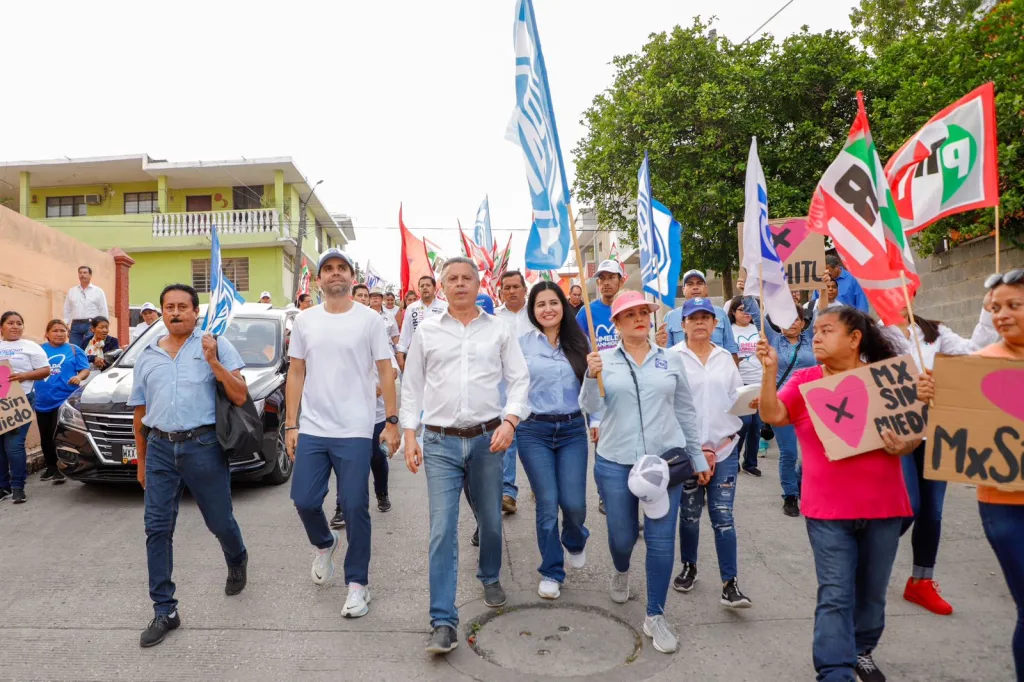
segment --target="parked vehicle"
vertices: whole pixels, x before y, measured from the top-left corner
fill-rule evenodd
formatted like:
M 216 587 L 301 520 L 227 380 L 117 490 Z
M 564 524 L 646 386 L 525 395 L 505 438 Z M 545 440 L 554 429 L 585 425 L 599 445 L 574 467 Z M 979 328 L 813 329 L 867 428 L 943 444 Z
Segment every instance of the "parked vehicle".
M 69 479 L 87 482 L 136 482 L 137 458 L 133 427 L 133 408 L 126 406 L 133 384 L 133 370 L 141 349 L 165 329 L 163 321 L 159 320 L 125 351 L 113 354 L 116 358 L 106 370 L 93 376 L 87 384 L 73 394 L 60 409 L 55 437 L 59 468 Z M 288 369 L 286 325 L 297 311 L 275 310 L 264 304 L 245 304 L 234 317 L 225 336 L 237 349 L 246 365 L 242 372 L 256 406 L 263 419 L 263 448 L 258 452 L 232 454 L 229 462 L 233 480 L 260 480 L 276 485 L 286 482 L 292 474 L 292 463 L 284 447 L 285 383 Z

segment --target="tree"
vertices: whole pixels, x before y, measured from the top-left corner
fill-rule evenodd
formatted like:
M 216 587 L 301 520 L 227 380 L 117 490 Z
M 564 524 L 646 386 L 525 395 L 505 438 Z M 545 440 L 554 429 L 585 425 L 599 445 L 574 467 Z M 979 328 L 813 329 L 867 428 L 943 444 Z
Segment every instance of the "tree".
M 863 45 L 877 51 L 883 50 L 894 43 L 911 36 L 927 36 L 940 35 L 971 20 L 983 0 L 860 0 L 859 6 L 851 11 L 850 20 L 855 32 Z

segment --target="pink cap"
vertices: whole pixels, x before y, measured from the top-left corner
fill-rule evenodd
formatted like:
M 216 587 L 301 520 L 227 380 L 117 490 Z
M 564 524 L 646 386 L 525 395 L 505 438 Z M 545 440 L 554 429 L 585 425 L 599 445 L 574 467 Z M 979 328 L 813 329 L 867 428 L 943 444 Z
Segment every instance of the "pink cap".
M 628 309 L 639 307 L 645 307 L 652 312 L 656 310 L 656 306 L 645 300 L 644 296 L 640 292 L 632 291 L 628 291 L 621 294 L 614 299 L 612 306 L 611 317 L 614 318 L 624 311 Z

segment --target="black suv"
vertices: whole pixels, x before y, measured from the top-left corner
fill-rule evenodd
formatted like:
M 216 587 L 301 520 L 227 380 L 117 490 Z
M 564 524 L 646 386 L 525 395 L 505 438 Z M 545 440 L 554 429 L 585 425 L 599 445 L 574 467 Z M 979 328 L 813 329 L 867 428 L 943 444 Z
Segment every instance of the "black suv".
M 133 383 L 133 369 L 141 349 L 166 329 L 162 321 L 157 321 L 101 373 L 94 376 L 61 406 L 55 436 L 59 469 L 70 479 L 85 482 L 136 482 L 137 459 L 133 428 L 133 409 L 126 405 Z M 229 465 L 234 480 L 260 480 L 276 485 L 286 482 L 292 474 L 292 463 L 284 447 L 285 384 L 287 372 L 287 328 L 297 311 L 276 310 L 265 304 L 245 304 L 233 318 L 225 336 L 237 349 L 246 365 L 242 372 L 256 406 L 263 419 L 264 437 L 261 452 L 232 454 Z M 200 320 L 205 312 L 205 304 L 200 312 Z

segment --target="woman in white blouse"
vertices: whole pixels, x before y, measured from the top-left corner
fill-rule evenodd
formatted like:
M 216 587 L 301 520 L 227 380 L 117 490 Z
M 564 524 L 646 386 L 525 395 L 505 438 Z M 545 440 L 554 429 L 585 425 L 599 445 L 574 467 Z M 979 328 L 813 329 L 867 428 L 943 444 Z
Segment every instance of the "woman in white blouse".
M 738 584 L 737 536 L 732 512 L 739 468 L 737 446 L 742 425 L 741 419 L 729 413 L 743 381 L 730 353 L 710 341 L 716 322 L 713 305 L 707 298 L 695 298 L 685 301 L 682 311 L 686 341 L 671 348 L 681 354 L 697 413 L 701 446 L 711 470 L 711 480 L 705 485 L 690 482 L 684 483 L 681 497 L 679 529 L 682 570 L 672 583 L 675 590 L 683 592 L 691 591 L 697 578 L 697 557 L 700 519 L 706 500 L 713 528 L 722 586 L 721 605 L 730 608 L 749 608 L 753 602 L 740 591 Z

